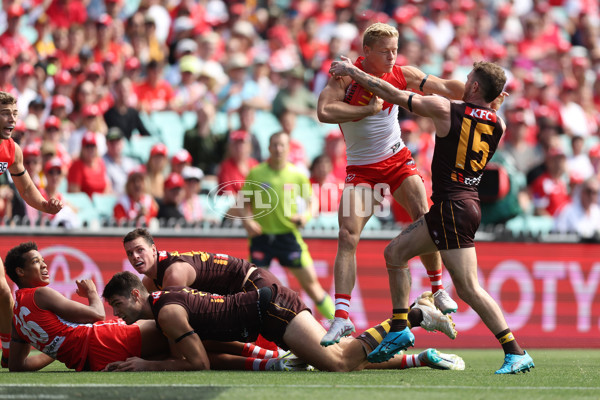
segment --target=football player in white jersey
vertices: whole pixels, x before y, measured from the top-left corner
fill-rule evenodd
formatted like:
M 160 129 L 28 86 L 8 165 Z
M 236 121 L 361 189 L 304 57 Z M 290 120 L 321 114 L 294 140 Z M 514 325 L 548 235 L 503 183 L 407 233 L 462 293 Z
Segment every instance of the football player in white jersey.
M 337 342 L 341 337 L 351 334 L 355 329 L 349 318 L 349 310 L 351 294 L 356 278 L 356 262 L 355 255 L 361 232 L 382 198 L 381 191 L 382 185 L 387 185 L 395 200 L 405 208 L 412 219 L 416 220 L 427 212 L 429 208 L 424 185 L 410 153 L 401 139 L 398 118 L 398 106 L 382 101 L 347 77 L 332 77 L 319 96 L 317 113 L 320 121 L 326 123 L 338 123 L 343 133 L 347 148 L 346 186 L 340 199 L 338 248 L 334 268 L 336 310 L 335 317 L 321 344 L 325 347 Z M 363 56 L 354 63 L 364 71 L 387 81 L 398 88 L 426 94 L 436 94 L 452 99 L 461 100 L 464 90 L 464 83 L 456 80 L 446 80 L 426 74 L 415 67 L 396 65 L 399 33 L 394 27 L 381 23 L 376 23 L 367 28 L 363 37 Z M 421 256 L 431 282 L 436 305 L 443 313 L 456 312 L 457 305 L 443 288 L 441 259 L 438 252 Z M 405 310 L 399 310 L 397 314 L 404 314 Z

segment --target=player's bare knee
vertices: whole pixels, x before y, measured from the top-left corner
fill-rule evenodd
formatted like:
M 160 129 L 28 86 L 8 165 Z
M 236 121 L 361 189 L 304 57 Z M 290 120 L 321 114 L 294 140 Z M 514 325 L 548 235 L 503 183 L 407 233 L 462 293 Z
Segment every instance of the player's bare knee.
M 338 238 L 338 247 L 349 250 L 354 250 L 357 248 L 360 237 L 360 232 L 354 232 L 346 228 L 340 227 Z
M 392 265 L 404 265 L 407 261 L 403 253 L 403 246 L 399 246 L 393 239 L 384 249 L 384 258 L 387 264 Z

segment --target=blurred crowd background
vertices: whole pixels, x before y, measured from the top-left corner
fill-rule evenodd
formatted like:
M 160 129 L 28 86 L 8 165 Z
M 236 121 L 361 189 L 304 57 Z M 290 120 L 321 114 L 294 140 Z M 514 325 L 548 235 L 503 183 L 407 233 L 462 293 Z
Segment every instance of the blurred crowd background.
M 291 135 L 290 161 L 304 170 L 314 184 L 324 188 L 319 194 L 321 217 L 314 218 L 312 228 L 334 222 L 340 186 L 345 179 L 345 144 L 338 126 L 319 123 L 316 116 L 317 97 L 327 81 L 330 62 L 343 54 L 354 60 L 362 53 L 361 34 L 373 22 L 383 22 L 396 26 L 400 34 L 397 64 L 417 66 L 426 73 L 464 81 L 474 61 L 487 60 L 501 64 L 508 76 L 506 91 L 510 94 L 500 112 L 508 126 L 503 140 L 479 187 L 483 206 L 483 229 L 507 229 L 517 236 L 525 233 L 574 233 L 585 239 L 596 239 L 600 230 L 599 180 L 600 166 L 600 12 L 597 0 L 459 0 L 448 2 L 440 0 L 258 0 L 236 1 L 206 0 L 3 0 L 0 15 L 0 89 L 18 97 L 19 121 L 12 136 L 23 148 L 25 165 L 40 189 L 50 196 L 59 196 L 70 206 L 56 218 L 42 217 L 22 202 L 5 173 L 0 188 L 0 215 L 3 225 L 17 224 L 81 226 L 149 224 L 151 220 L 166 226 L 213 226 L 230 223 L 222 217 L 239 185 L 227 184 L 227 190 L 220 190 L 219 183 L 241 182 L 251 168 L 268 156 L 268 138 L 280 130 Z M 401 111 L 402 136 L 415 158 L 429 191 L 434 128 L 428 120 Z M 400 228 L 409 221 L 401 207 L 391 205 L 392 212 L 371 222 L 373 229 Z M 222 199 L 209 195 L 217 189 Z

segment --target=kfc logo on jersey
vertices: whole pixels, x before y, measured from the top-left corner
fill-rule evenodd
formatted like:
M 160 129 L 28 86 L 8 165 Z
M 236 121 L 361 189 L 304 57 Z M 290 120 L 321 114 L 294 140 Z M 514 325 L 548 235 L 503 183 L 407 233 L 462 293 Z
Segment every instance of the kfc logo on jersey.
M 348 174 L 345 181 L 348 183 L 355 179 L 355 174 L 349 174 L 349 176 Z
M 495 112 L 489 110 L 472 108 L 467 106 L 465 110 L 465 114 L 469 115 L 477 119 L 488 121 L 495 123 L 496 121 L 496 116 Z
M 168 253 L 165 251 L 158 251 L 158 261 L 161 261 L 167 258 L 168 257 Z
M 0 174 L 2 174 L 6 172 L 8 168 L 8 163 L 6 162 L 0 162 Z

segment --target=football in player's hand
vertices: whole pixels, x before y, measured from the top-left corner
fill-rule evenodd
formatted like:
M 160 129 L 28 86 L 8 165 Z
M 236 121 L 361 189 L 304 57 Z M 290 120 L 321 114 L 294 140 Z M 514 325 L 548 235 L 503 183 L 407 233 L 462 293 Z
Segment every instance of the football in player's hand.
M 346 90 L 344 101 L 345 102 L 352 105 L 363 106 L 368 105 L 374 94 L 365 89 L 357 83 L 353 81 Z

